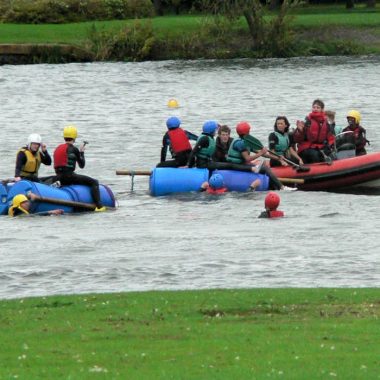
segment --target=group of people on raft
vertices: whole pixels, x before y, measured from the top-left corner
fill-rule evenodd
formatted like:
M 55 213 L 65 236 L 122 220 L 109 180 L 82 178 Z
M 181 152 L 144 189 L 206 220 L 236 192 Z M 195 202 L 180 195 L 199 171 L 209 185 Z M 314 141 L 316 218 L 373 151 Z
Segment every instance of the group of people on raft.
M 67 186 L 76 184 L 90 186 L 92 196 L 96 206 L 95 211 L 105 211 L 106 207 L 102 206 L 98 181 L 91 177 L 75 173 L 77 163 L 80 168 L 84 168 L 85 164 L 85 152 L 86 141 L 78 148 L 74 144 L 78 134 L 77 128 L 72 125 L 64 127 L 63 132 L 64 143 L 57 146 L 53 155 L 53 161 L 48 151 L 46 144 L 42 142 L 40 134 L 31 134 L 28 138 L 28 143 L 17 152 L 16 160 L 15 175 L 14 181 L 17 182 L 23 179 L 36 182 L 40 182 L 57 186 Z M 11 216 L 16 216 L 22 214 L 29 214 L 30 206 L 34 198 L 34 194 L 27 195 L 21 194 L 17 194 L 13 199 L 12 204 L 7 213 Z M 38 177 L 38 172 L 41 164 L 49 166 L 54 162 L 55 175 L 47 177 Z M 49 211 L 48 214 L 61 214 L 64 210 L 59 209 Z
M 278 116 L 275 121 L 274 131 L 269 134 L 268 141 L 268 148 L 261 146 L 252 146 L 250 132 L 252 128 L 248 122 L 239 122 L 236 127 L 238 138 L 230 138 L 231 130 L 228 126 L 219 124 L 215 120 L 207 121 L 203 124 L 202 133 L 198 136 L 180 127 L 181 123 L 180 118 L 173 116 L 168 118 L 166 124 L 168 129 L 163 138 L 161 153 L 161 160 L 157 167 L 189 167 L 208 168 L 211 172 L 215 169 L 225 169 L 257 172 L 267 174 L 270 179 L 270 189 L 279 190 L 285 188 L 271 171 L 270 167 L 285 166 L 292 164 L 302 165 L 336 159 L 336 151 L 340 149 L 349 148 L 355 151 L 355 155 L 362 155 L 367 153 L 365 147 L 369 142 L 366 137 L 366 130 L 360 125 L 361 116 L 358 111 L 352 110 L 347 113 L 347 125 L 344 129 L 340 129 L 335 125 L 334 112 L 325 110 L 323 100 L 317 99 L 312 102 L 312 110 L 303 121 L 297 120 L 295 129 L 290 130 L 290 124 L 286 116 Z M 262 161 L 257 160 L 262 157 L 270 158 L 269 166 L 262 165 Z M 166 160 L 168 148 L 172 155 L 172 159 Z M 196 140 L 195 147 L 191 146 L 190 140 Z M 258 184 L 251 184 L 253 190 Z

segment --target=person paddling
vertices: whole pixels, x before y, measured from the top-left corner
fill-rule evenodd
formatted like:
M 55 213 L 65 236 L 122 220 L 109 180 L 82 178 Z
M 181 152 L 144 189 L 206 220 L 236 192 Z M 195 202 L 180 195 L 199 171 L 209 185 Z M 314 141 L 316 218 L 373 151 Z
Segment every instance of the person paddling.
M 293 190 L 293 188 L 289 188 L 284 186 L 270 168 L 263 164 L 263 162 L 257 159 L 266 155 L 271 155 L 267 148 L 264 147 L 254 154 L 252 156 L 249 144 L 246 140 L 246 136 L 249 136 L 251 128 L 250 124 L 247 122 L 239 122 L 236 127 L 236 131 L 239 137 L 233 140 L 228 152 L 227 161 L 232 163 L 250 165 L 256 173 L 265 174 L 269 177 L 269 186 L 271 190 Z
M 29 135 L 27 145 L 19 150 L 16 157 L 15 178 L 15 182 L 25 179 L 36 182 L 40 182 L 40 179 L 38 177 L 38 172 L 41 164 L 49 166 L 51 165 L 52 161 L 51 157 L 48 152 L 46 144 L 43 143 L 40 135 L 34 133 Z
M 262 212 L 259 216 L 259 218 L 277 218 L 284 217 L 284 212 L 277 209 L 280 203 L 280 198 L 278 194 L 274 192 L 269 192 L 265 198 L 265 211 Z
M 56 174 L 56 179 L 64 186 L 68 186 L 74 184 L 89 186 L 91 188 L 91 192 L 96 208 L 94 211 L 104 211 L 107 209 L 101 204 L 99 185 L 97 180 L 88 176 L 76 174 L 75 171 L 77 162 L 80 168 L 84 168 L 85 164 L 85 159 L 84 152 L 86 143 L 83 143 L 79 149 L 74 145 L 77 135 L 77 128 L 72 125 L 64 127 L 63 136 L 65 142 L 57 147 L 54 152 L 54 167 Z

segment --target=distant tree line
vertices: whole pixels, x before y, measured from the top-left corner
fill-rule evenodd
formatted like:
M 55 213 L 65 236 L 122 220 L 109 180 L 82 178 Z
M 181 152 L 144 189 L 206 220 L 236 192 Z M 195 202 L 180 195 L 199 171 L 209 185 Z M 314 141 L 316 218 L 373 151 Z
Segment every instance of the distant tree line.
M 174 14 L 186 13 L 190 11 L 200 11 L 203 7 L 204 0 L 152 0 L 155 9 L 156 15 L 161 16 L 168 13 L 176 13 Z M 342 0 L 337 2 L 336 0 L 309 0 L 308 3 L 313 5 L 324 4 L 345 4 L 347 9 L 354 9 L 355 4 L 364 3 L 369 8 L 375 8 L 376 4 L 376 0 Z M 284 0 L 261 0 L 261 4 L 268 4 L 270 9 L 275 9 L 280 7 L 283 1 Z M 227 3 L 232 1 L 226 0 Z

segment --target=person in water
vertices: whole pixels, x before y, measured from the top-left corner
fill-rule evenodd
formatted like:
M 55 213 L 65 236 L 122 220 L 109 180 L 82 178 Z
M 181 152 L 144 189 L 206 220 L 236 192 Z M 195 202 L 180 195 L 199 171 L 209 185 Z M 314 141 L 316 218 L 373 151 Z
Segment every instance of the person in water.
M 46 144 L 42 142 L 41 136 L 38 134 L 29 134 L 27 145 L 19 150 L 16 157 L 15 176 L 15 182 L 25 179 L 36 182 L 40 182 L 38 176 L 38 172 L 41 164 L 49 166 L 51 165 L 52 161 L 51 157 L 48 152 Z
M 326 115 L 324 111 L 324 104 L 322 100 L 317 99 L 312 102 L 312 112 L 306 117 L 305 121 L 297 120 L 296 124 L 297 128 L 294 132 L 294 140 L 298 145 L 298 153 L 305 164 L 318 162 L 331 161 L 331 157 L 333 153 L 333 148 L 335 141 L 334 133 L 331 132 Z
M 292 134 L 289 134 L 289 130 L 290 124 L 288 120 L 285 116 L 278 116 L 275 121 L 274 128 L 274 132 L 270 133 L 268 138 L 269 146 L 270 151 L 275 153 L 280 156 L 288 159 L 297 164 L 302 165 L 303 161 L 294 148 L 294 143 L 293 139 Z M 278 159 L 270 158 L 270 167 L 276 167 L 284 165 Z
M 177 116 L 173 116 L 167 119 L 166 124 L 168 130 L 163 137 L 162 143 L 161 154 L 161 158 L 160 162 L 156 167 L 177 167 L 186 166 L 190 154 L 192 149 L 190 142 L 190 140 L 196 141 L 198 137 L 192 133 L 186 130 L 184 130 L 180 127 L 181 121 Z M 173 159 L 166 161 L 166 157 L 168 148 L 169 148 Z
M 259 218 L 275 218 L 284 217 L 284 212 L 277 209 L 280 203 L 280 198 L 278 194 L 274 192 L 269 192 L 265 198 L 265 211 L 262 212 L 259 216 Z
M 107 209 L 102 204 L 100 196 L 99 184 L 97 180 L 88 176 L 76 174 L 75 171 L 77 162 L 80 168 L 84 168 L 85 164 L 85 159 L 84 152 L 86 143 L 83 143 L 79 149 L 74 145 L 77 135 L 77 128 L 71 125 L 65 127 L 63 131 L 63 137 L 65 142 L 57 147 L 54 152 L 54 167 L 56 174 L 56 180 L 60 182 L 61 185 L 66 186 L 75 184 L 89 186 L 91 189 L 91 193 L 96 207 L 95 212 L 104 211 Z
M 361 119 L 361 115 L 357 110 L 352 110 L 347 113 L 347 118 L 348 126 L 343 129 L 342 134 L 337 141 L 337 149 L 344 144 L 352 144 L 355 148 L 355 155 L 359 156 L 367 154 L 365 147 L 369 142 L 366 137 L 366 130 L 360 125 Z
M 32 204 L 33 200 L 35 200 L 37 196 L 33 193 L 28 193 L 28 197 L 23 194 L 18 194 L 13 198 L 11 207 L 8 210 L 8 216 L 15 217 L 21 215 L 31 215 L 30 213 L 32 208 Z M 33 215 L 59 215 L 64 214 L 64 210 L 60 209 L 52 210 L 35 214 Z
M 250 133 L 251 127 L 248 122 L 239 122 L 236 127 L 236 131 L 239 137 L 234 139 L 228 151 L 227 161 L 232 163 L 250 165 L 256 173 L 264 174 L 269 177 L 269 186 L 271 190 L 288 190 L 292 189 L 284 186 L 270 168 L 263 164 L 263 161 L 258 161 L 257 159 L 268 154 L 268 149 L 264 147 L 253 155 L 250 154 L 250 148 L 244 137 Z
M 213 158 L 215 162 L 227 162 L 227 156 L 229 147 L 233 140 L 234 139 L 230 137 L 231 131 L 231 129 L 226 125 L 220 125 L 217 131 L 217 135 L 215 143 L 215 150 Z
M 205 191 L 209 194 L 220 194 L 224 193 L 228 191 L 228 189 L 225 185 L 223 176 L 219 173 L 213 173 L 209 179 L 209 180 L 203 183 L 200 190 L 201 192 Z M 261 184 L 261 183 L 260 179 L 255 179 L 251 184 L 249 188 L 250 191 L 255 191 Z

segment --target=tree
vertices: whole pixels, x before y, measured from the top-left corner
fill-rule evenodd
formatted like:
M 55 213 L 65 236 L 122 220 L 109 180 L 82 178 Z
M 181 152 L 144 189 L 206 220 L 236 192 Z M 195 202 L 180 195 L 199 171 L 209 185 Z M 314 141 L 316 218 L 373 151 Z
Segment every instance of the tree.
M 284 0 L 275 19 L 271 21 L 268 21 L 264 19 L 265 7 L 260 0 L 203 0 L 204 7 L 216 15 L 221 14 L 230 19 L 237 19 L 242 16 L 244 17 L 247 23 L 252 40 L 254 49 L 259 49 L 267 42 L 273 43 L 273 39 L 281 41 L 284 41 L 284 33 L 287 33 L 288 29 L 286 22 L 286 18 L 289 8 L 295 5 L 297 0 Z M 267 37 L 270 37 L 271 41 L 267 41 Z M 269 6 L 272 0 L 268 0 Z
M 159 16 L 163 16 L 164 15 L 162 1 L 160 0 L 153 0 L 153 2 L 156 14 Z

